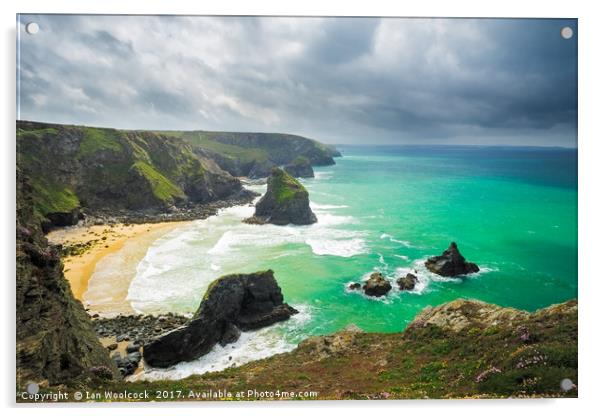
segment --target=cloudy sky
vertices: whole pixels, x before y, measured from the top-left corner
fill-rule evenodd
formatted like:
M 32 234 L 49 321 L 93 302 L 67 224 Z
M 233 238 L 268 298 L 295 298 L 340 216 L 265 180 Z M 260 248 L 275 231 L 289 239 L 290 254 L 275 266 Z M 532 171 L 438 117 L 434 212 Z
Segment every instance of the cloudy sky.
M 134 129 L 191 129 L 296 133 L 330 143 L 402 144 L 409 143 L 543 145 L 576 146 L 577 100 L 577 37 L 567 40 L 560 36 L 561 27 L 571 26 L 577 34 L 576 20 L 409 19 L 375 18 L 288 18 L 22 15 L 19 25 L 19 79 L 20 119 Z M 39 24 L 40 32 L 28 36 L 23 26 L 32 20 Z

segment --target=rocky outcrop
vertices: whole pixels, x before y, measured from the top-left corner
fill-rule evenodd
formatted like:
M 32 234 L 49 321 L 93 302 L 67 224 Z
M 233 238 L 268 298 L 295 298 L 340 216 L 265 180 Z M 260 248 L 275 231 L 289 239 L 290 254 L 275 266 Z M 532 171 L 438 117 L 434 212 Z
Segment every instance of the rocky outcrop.
M 392 287 L 389 281 L 379 272 L 376 272 L 371 274 L 367 281 L 364 283 L 363 288 L 365 294 L 369 296 L 380 297 L 386 295 L 390 291 Z
M 209 287 L 197 311 L 189 323 L 150 342 L 143 349 L 145 362 L 154 367 L 166 367 L 182 361 L 191 361 L 209 352 L 216 343 L 226 344 L 239 338 L 239 330 L 249 330 L 261 328 L 287 319 L 298 311 L 283 302 L 281 290 L 276 281 L 272 270 L 248 274 L 238 274 L 224 276 L 214 281 Z
M 407 291 L 412 290 L 414 289 L 418 280 L 417 276 L 411 273 L 407 273 L 406 275 L 397 279 L 396 283 L 398 284 L 399 290 L 403 291 Z
M 460 299 L 434 308 L 427 308 L 415 318 L 404 331 L 393 333 L 371 333 L 348 327 L 331 335 L 310 337 L 302 341 L 295 350 L 225 370 L 201 375 L 180 382 L 186 389 L 201 385 L 206 389 L 248 390 L 258 386 L 270 390 L 293 391 L 301 388 L 319 392 L 318 396 L 308 397 L 315 400 L 343 399 L 505 398 L 512 397 L 576 397 L 578 393 L 577 302 L 573 300 L 530 313 L 511 308 L 505 308 L 477 301 Z M 565 378 L 573 381 L 569 390 L 563 390 L 559 382 Z M 147 389 L 151 387 L 146 383 L 138 388 Z
M 439 256 L 430 257 L 425 263 L 425 266 L 432 272 L 441 276 L 452 277 L 475 273 L 479 271 L 479 267 L 474 263 L 469 262 L 461 255 L 455 242 L 452 242 L 448 248 Z
M 17 383 L 21 388 L 30 381 L 52 385 L 85 380 L 97 377 L 105 379 L 119 374 L 116 367 L 96 337 L 90 321 L 81 303 L 74 298 L 69 285 L 63 275 L 63 268 L 58 251 L 54 246 L 49 246 L 41 230 L 39 218 L 35 217 L 32 207 L 32 190 L 30 185 L 17 168 L 17 233 L 16 256 L 16 349 Z
M 314 178 L 314 172 L 309 160 L 305 157 L 299 156 L 290 163 L 284 166 L 283 169 L 290 175 L 297 178 Z
M 267 183 L 267 192 L 256 205 L 255 215 L 245 222 L 258 224 L 265 223 L 269 223 L 277 225 L 285 225 L 289 224 L 302 225 L 311 224 L 317 222 L 317 218 L 309 206 L 309 196 L 307 190 L 298 181 L 283 170 L 279 168 L 273 168 Z

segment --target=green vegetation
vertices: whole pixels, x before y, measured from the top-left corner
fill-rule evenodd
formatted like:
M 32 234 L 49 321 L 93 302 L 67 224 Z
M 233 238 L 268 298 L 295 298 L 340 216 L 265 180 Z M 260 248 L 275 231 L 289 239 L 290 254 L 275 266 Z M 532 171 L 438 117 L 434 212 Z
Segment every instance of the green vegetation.
M 310 164 L 310 162 L 308 158 L 304 156 L 297 156 L 291 163 L 292 165 L 303 166 Z
M 138 161 L 133 164 L 132 168 L 146 179 L 151 186 L 153 194 L 157 199 L 171 203 L 172 203 L 177 199 L 182 198 L 185 196 L 183 191 L 177 186 L 147 163 L 142 161 Z
M 243 163 L 247 163 L 257 161 L 267 161 L 269 158 L 269 153 L 265 149 L 257 148 L 247 148 L 233 144 L 223 143 L 214 138 L 219 137 L 216 133 L 208 132 L 181 132 L 180 137 L 186 140 L 195 147 L 207 149 L 228 157 L 239 160 Z
M 56 128 L 46 127 L 48 128 L 30 129 L 32 130 L 22 129 L 21 128 L 17 129 L 17 137 L 24 139 L 42 139 L 48 137 L 56 136 L 58 134 L 58 130 Z
M 103 150 L 108 150 L 116 152 L 121 152 L 123 148 L 119 141 L 120 135 L 118 131 L 110 129 L 105 129 L 85 127 L 83 130 L 84 132 L 83 139 L 80 144 L 78 156 L 83 157 L 87 156 Z
M 564 392 L 560 387 L 561 380 L 567 378 L 577 383 L 577 304 L 574 300 L 529 314 L 485 304 L 468 301 L 457 301 L 443 306 L 437 313 L 435 320 L 424 320 L 422 314 L 402 333 L 366 333 L 354 331 L 342 331 L 329 336 L 308 338 L 293 351 L 218 372 L 188 377 L 184 380 L 127 383 L 121 382 L 98 384 L 88 388 L 101 390 L 109 388 L 117 391 L 125 388 L 134 392 L 164 390 L 181 390 L 184 396 L 179 399 L 185 401 L 189 390 L 225 389 L 232 392 L 252 390 L 263 391 L 318 391 L 317 399 L 385 399 L 450 398 L 546 397 L 577 397 L 577 388 Z M 465 327 L 455 328 L 456 316 L 462 315 L 471 321 Z M 482 330 L 493 325 L 499 330 L 487 334 Z M 497 323 L 493 324 L 488 318 L 494 319 Z
M 301 183 L 283 170 L 281 169 L 274 169 L 270 178 L 270 188 L 271 188 L 275 199 L 278 203 L 282 203 L 297 197 L 301 194 L 307 194 L 306 190 Z
M 34 203 L 39 214 L 44 215 L 54 212 L 69 212 L 80 207 L 80 202 L 76 194 L 70 188 L 49 181 L 39 177 L 32 181 L 32 186 L 35 192 L 34 199 Z

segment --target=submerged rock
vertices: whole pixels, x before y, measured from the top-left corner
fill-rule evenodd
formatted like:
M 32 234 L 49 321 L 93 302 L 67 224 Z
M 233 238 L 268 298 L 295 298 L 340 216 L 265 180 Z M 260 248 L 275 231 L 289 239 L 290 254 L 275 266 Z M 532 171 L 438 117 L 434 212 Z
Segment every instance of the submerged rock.
M 267 182 L 267 192 L 256 205 L 255 216 L 244 221 L 255 224 L 270 223 L 277 225 L 286 225 L 288 224 L 303 225 L 311 224 L 317 222 L 317 218 L 309 206 L 309 198 L 307 190 L 298 181 L 283 170 L 279 168 L 273 168 Z
M 209 352 L 216 343 L 220 342 L 224 345 L 229 342 L 235 342 L 240 334 L 238 330 L 258 329 L 289 318 L 299 312 L 283 301 L 283 296 L 271 270 L 248 274 L 236 274 L 224 276 L 211 283 L 197 311 L 191 320 L 185 325 L 154 340 L 145 346 L 143 351 L 145 362 L 154 367 L 167 367 L 182 361 L 191 361 Z
M 418 279 L 415 275 L 411 273 L 407 273 L 406 276 L 398 278 L 396 282 L 397 282 L 400 291 L 401 290 L 412 290 L 414 289 Z
M 377 272 L 371 274 L 369 278 L 363 286 L 364 293 L 369 296 L 373 296 L 378 297 L 386 295 L 390 291 L 392 287 L 388 280 L 384 278 L 382 274 Z
M 283 169 L 289 174 L 294 177 L 301 178 L 314 178 L 314 172 L 309 160 L 309 159 L 303 156 L 299 156 L 290 163 L 284 166 Z
M 452 242 L 448 248 L 439 256 L 430 257 L 425 263 L 425 266 L 432 272 L 442 276 L 451 277 L 479 272 L 479 268 L 475 263 L 467 262 L 464 257 L 460 253 L 456 243 Z

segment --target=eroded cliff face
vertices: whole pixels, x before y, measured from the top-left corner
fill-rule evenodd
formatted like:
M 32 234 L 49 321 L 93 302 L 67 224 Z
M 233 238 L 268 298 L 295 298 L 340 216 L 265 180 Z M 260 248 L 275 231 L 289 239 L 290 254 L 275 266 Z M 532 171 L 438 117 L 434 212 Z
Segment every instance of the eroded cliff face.
M 42 219 L 58 226 L 70 225 L 78 220 L 81 209 L 91 213 L 110 210 L 154 211 L 159 212 L 189 203 L 195 204 L 210 202 L 227 198 L 241 191 L 242 187 L 240 181 L 221 169 L 213 160 L 195 154 L 189 144 L 181 139 L 147 131 L 132 131 L 39 123 L 19 121 L 17 125 L 17 163 L 25 176 L 31 180 L 35 213 Z
M 29 381 L 52 385 L 78 382 L 100 377 L 105 378 L 118 376 L 117 369 L 105 349 L 98 340 L 82 304 L 73 297 L 70 287 L 63 275 L 63 268 L 57 249 L 49 245 L 44 237 L 38 220 L 34 215 L 32 207 L 32 190 L 29 183 L 17 170 L 17 224 L 16 247 L 16 346 L 17 382 L 21 389 Z

